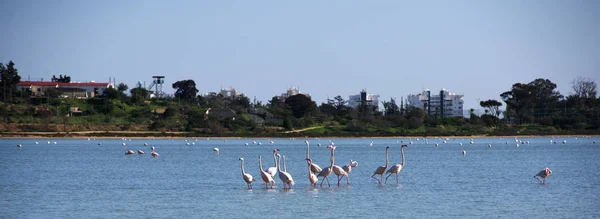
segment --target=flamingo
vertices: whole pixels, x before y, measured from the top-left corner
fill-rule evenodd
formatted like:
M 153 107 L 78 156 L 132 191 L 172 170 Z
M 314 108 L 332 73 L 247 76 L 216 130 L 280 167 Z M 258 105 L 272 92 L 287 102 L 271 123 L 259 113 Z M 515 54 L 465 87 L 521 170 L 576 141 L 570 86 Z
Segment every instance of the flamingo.
M 319 174 L 322 170 L 322 168 L 316 164 L 312 163 L 312 159 L 310 163 L 311 165 L 311 172 L 315 174 Z M 307 147 L 306 152 L 306 158 L 309 158 L 309 142 L 307 141 L 305 141 Z
M 244 168 L 244 158 L 239 158 L 239 159 L 241 162 L 241 170 L 242 176 L 245 182 L 247 183 L 248 189 L 252 189 L 252 187 L 251 183 L 255 181 L 255 180 L 252 175 L 245 173 Z
M 323 177 L 323 179 L 320 185 L 322 186 L 324 181 L 327 180 L 329 188 L 330 186 L 330 184 L 328 180 L 328 177 L 331 173 L 333 169 L 334 164 L 333 151 L 334 150 L 332 145 L 329 145 L 328 148 L 332 150 L 331 152 L 331 156 L 330 160 L 331 164 L 330 167 L 323 169 L 322 170 L 317 176 L 318 177 Z
M 127 150 L 125 154 L 126 155 L 131 155 L 136 153 L 132 150 Z
M 313 173 L 311 171 L 312 163 L 312 159 L 308 158 L 306 158 L 306 160 L 308 164 L 308 176 L 310 184 L 310 185 L 314 185 L 314 188 L 316 188 L 316 185 L 318 181 L 318 177 Z
M 280 154 L 276 154 L 277 158 L 278 156 L 278 161 L 276 164 L 277 169 L 279 177 L 282 181 L 284 184 L 284 189 L 286 189 L 285 187 L 286 183 L 288 185 L 288 189 L 291 189 L 291 186 L 295 184 L 291 175 L 292 174 L 286 173 L 288 172 L 281 171 L 281 166 L 280 164 L 281 160 L 281 156 Z
M 274 149 L 273 152 L 273 158 L 275 166 L 276 167 L 271 167 L 267 169 L 267 171 L 273 178 L 277 173 L 277 166 L 276 153 L 281 150 L 277 149 Z
M 152 152 L 151 153 L 152 156 L 156 158 L 157 157 L 159 156 L 159 153 L 155 152 L 155 148 L 153 147 L 151 147 Z
M 354 168 L 358 166 L 358 162 L 356 161 L 350 160 L 350 163 L 349 164 L 342 167 L 345 172 L 347 173 L 346 177 L 349 177 L 349 175 L 353 168 Z M 343 178 L 343 177 L 344 176 L 340 177 Z M 347 182 L 349 185 L 348 181 Z
M 262 179 L 265 183 L 265 188 L 267 188 L 269 182 L 270 184 L 271 182 L 271 189 L 272 189 L 274 184 L 274 180 L 272 176 L 267 172 L 263 170 L 262 163 L 262 158 L 260 154 L 259 156 L 259 164 L 260 174 Z
M 548 168 L 544 168 L 546 169 L 542 170 L 533 177 L 538 180 L 541 184 L 545 184 L 545 178 L 551 175 L 552 173 L 552 171 Z M 543 181 L 536 177 L 538 177 L 538 176 L 542 178 L 543 180 Z
M 402 160 L 400 164 L 396 164 L 390 168 L 387 172 L 389 174 L 386 178 L 385 184 L 386 183 L 387 185 L 387 181 L 389 177 L 393 174 L 396 174 L 396 180 L 398 185 L 398 173 L 400 173 L 405 163 L 404 156 L 404 147 L 408 147 L 407 145 L 403 145 L 402 144 L 401 149 Z
M 144 151 L 140 150 L 138 150 L 138 154 L 143 155 L 145 154 Z
M 347 174 L 343 168 L 337 165 L 333 165 L 332 168 L 333 171 L 336 176 L 337 174 L 338 180 L 338 187 L 341 185 L 339 184 L 341 179 L 340 177 L 347 176 Z M 332 163 L 334 163 L 334 152 L 337 147 L 338 146 L 333 146 L 332 149 Z M 349 184 L 348 180 L 348 176 L 347 179 L 347 184 Z
M 372 178 L 376 179 L 376 181 L 377 179 L 380 185 L 382 184 L 382 179 L 383 175 L 385 172 L 388 166 L 388 154 L 389 146 L 386 146 L 386 162 L 384 166 L 380 166 L 377 168 L 372 176 Z M 375 178 L 375 175 L 380 175 L 380 179 Z

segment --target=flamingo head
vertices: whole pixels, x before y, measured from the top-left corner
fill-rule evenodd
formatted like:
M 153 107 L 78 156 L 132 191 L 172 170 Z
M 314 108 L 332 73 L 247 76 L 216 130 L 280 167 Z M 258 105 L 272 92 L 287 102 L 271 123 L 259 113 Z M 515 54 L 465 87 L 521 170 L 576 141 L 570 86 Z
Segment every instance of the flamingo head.
M 350 160 L 350 166 L 355 167 L 359 166 L 358 165 L 358 162 L 356 161 Z
M 155 149 L 153 145 L 151 148 L 153 151 Z
M 406 147 L 408 147 L 408 145 L 404 144 L 401 146 L 401 148 Z
M 240 161 L 244 161 L 244 158 L 239 158 Z
M 545 168 L 546 175 L 548 175 L 552 174 L 552 172 L 549 168 Z
M 276 153 L 280 151 L 278 148 L 275 148 L 273 151 L 273 153 Z
M 386 146 L 386 150 L 390 148 L 389 146 Z
M 310 158 L 306 158 L 305 160 L 310 163 L 312 163 L 312 159 Z

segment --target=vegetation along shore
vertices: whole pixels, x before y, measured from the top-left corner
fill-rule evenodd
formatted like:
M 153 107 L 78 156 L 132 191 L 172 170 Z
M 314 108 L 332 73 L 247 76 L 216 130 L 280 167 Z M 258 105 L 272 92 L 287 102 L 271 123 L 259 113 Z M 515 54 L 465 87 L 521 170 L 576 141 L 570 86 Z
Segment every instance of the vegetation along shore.
M 184 80 L 173 83 L 174 94 L 152 97 L 152 92 L 141 86 L 130 89 L 128 85 L 122 83 L 104 90 L 97 95 L 84 98 L 65 95 L 65 92 L 77 92 L 63 90 L 58 86 L 35 93 L 31 90 L 17 88 L 21 79 L 13 62 L 0 64 L 1 79 L 0 84 L 0 137 L 200 137 L 365 137 L 420 136 L 476 136 L 555 135 L 595 135 L 600 133 L 600 101 L 596 92 L 596 83 L 586 78 L 575 78 L 572 82 L 572 93 L 566 96 L 558 93 L 556 84 L 548 79 L 540 78 L 530 82 L 507 85 L 507 91 L 497 95 L 499 100 L 484 100 L 479 104 L 486 112 L 477 116 L 472 108 L 466 117 L 446 117 L 436 109 L 430 109 L 431 115 L 419 107 L 410 107 L 403 103 L 397 104 L 396 100 L 383 101 L 383 109 L 361 102 L 358 107 L 352 107 L 339 95 L 319 105 L 306 94 L 297 94 L 286 97 L 275 96 L 266 103 L 250 99 L 243 95 L 230 97 L 219 94 L 199 95 L 194 80 Z M 61 75 L 59 79 L 54 76 L 53 81 L 69 84 L 70 77 Z

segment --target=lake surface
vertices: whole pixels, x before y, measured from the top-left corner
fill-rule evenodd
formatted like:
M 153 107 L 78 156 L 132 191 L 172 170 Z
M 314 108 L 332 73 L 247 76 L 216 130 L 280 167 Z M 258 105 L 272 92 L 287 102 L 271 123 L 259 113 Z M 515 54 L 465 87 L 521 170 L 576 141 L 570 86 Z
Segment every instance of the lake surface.
M 441 138 L 416 139 L 402 138 L 315 139 L 273 139 L 273 145 L 266 139 L 157 139 L 25 139 L 0 139 L 0 218 L 272 218 L 296 218 L 301 217 L 334 218 L 346 217 L 361 218 L 387 217 L 400 218 L 489 218 L 493 217 L 514 218 L 600 218 L 600 137 L 523 137 L 518 139 L 526 143 L 516 147 L 515 138 L 504 138 L 475 138 L 472 145 L 469 138 L 451 138 L 444 144 Z M 311 158 L 322 167 L 329 166 L 330 150 L 326 147 L 331 139 L 338 147 L 335 151 L 336 165 L 344 166 L 351 158 L 360 164 L 350 173 L 350 185 L 343 184 L 338 188 L 335 174 L 331 176 L 332 187 L 309 188 L 305 155 L 305 140 L 311 142 Z M 281 181 L 275 176 L 276 189 L 265 189 L 258 170 L 258 155 L 262 155 L 264 169 L 274 165 L 271 151 L 278 147 L 286 157 L 287 169 L 297 183 L 291 190 L 283 190 Z M 385 147 L 390 146 L 389 156 L 390 165 L 401 162 L 400 149 L 401 143 L 410 145 L 405 150 L 405 165 L 399 176 L 399 185 L 391 176 L 387 185 L 380 186 L 371 176 L 376 168 L 385 164 Z M 240 157 L 245 158 L 245 170 L 257 179 L 253 184 L 254 189 L 248 190 L 240 171 Z M 538 183 L 532 176 L 548 166 L 553 172 L 544 185 Z M 145 151 L 146 155 L 124 155 L 128 149 Z M 160 155 L 157 159 L 150 156 L 150 146 L 154 146 Z M 212 151 L 216 147 L 220 149 L 219 155 Z M 559 142 L 551 145 L 550 140 Z

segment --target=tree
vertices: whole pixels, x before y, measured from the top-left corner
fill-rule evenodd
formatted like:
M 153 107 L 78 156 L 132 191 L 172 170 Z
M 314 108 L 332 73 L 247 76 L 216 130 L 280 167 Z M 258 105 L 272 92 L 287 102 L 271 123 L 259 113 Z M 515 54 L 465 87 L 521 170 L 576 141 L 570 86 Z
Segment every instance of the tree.
M 333 104 L 338 110 L 342 110 L 346 105 L 347 101 L 346 101 L 339 95 L 335 97 L 334 98 L 335 102 Z
M 103 96 L 109 99 L 119 99 L 120 97 L 120 92 L 117 90 L 111 87 L 104 90 L 102 96 Z
M 176 91 L 174 95 L 176 97 L 184 100 L 191 103 L 195 98 L 198 92 L 196 88 L 196 84 L 195 84 L 194 80 L 189 79 L 187 80 L 178 81 L 174 83 L 173 82 L 172 88 L 176 89 Z
M 138 87 L 130 90 L 131 96 L 131 100 L 133 103 L 137 103 L 142 101 L 143 100 L 149 95 L 149 91 L 146 89 L 142 87 Z
M 500 95 L 503 101 L 506 103 L 507 107 L 514 111 L 515 115 L 518 119 L 521 125 L 523 121 L 523 116 L 533 107 L 532 96 L 531 94 L 532 86 L 528 84 L 514 83 L 510 91 L 506 91 Z
M 9 62 L 5 67 L 1 62 L 0 65 L 0 84 L 2 87 L 2 95 L 5 101 L 7 97 L 9 92 L 12 93 L 14 89 L 15 91 L 16 89 L 16 85 L 20 82 L 21 78 L 18 74 L 18 70 L 14 67 L 14 62 L 10 61 Z
M 70 83 L 71 81 L 71 77 L 66 75 L 63 77 L 62 73 L 60 76 L 59 74 L 59 78 L 56 78 L 56 77 L 54 74 L 51 80 L 53 82 Z
M 303 94 L 299 94 L 286 98 L 285 103 L 291 110 L 293 115 L 297 118 L 301 118 L 307 115 L 307 114 L 316 110 L 316 103 L 311 100 L 311 98 Z
M 117 90 L 123 93 L 128 90 L 128 86 L 126 84 L 122 83 L 121 83 L 117 86 Z
M 400 113 L 400 111 L 398 106 L 396 103 L 394 98 L 390 98 L 390 100 L 388 103 L 387 101 L 383 101 L 384 111 L 385 109 L 385 115 L 396 115 Z
M 490 112 L 492 116 L 494 116 L 499 117 L 499 116 L 501 112 L 499 108 L 500 107 L 502 106 L 502 103 L 496 100 L 489 99 L 489 100 L 484 101 L 480 101 L 480 106 L 486 108 L 487 111 L 485 112 Z
M 578 77 L 571 82 L 574 93 L 572 96 L 576 99 L 577 106 L 586 109 L 595 105 L 596 101 L 596 96 L 597 94 L 596 89 L 597 85 L 592 79 L 583 77 Z
M 533 108 L 536 110 L 536 114 L 533 115 L 537 117 L 541 116 L 545 116 L 551 109 L 555 108 L 558 102 L 562 97 L 558 91 L 554 91 L 558 86 L 547 79 L 543 79 L 539 78 L 529 83 L 531 90 L 530 90 L 532 97 L 533 104 Z

